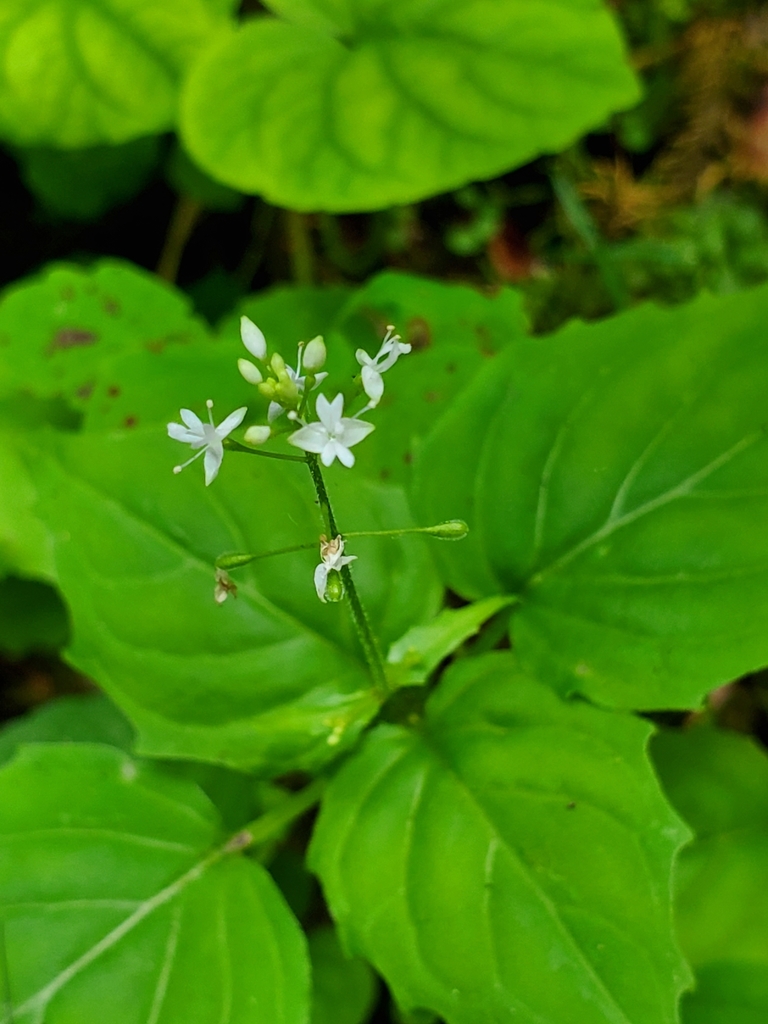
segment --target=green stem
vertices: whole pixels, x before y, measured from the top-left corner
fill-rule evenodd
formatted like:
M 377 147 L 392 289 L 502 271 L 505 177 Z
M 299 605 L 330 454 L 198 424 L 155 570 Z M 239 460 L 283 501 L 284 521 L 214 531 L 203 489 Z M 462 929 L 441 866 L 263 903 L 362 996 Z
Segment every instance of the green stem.
M 350 569 L 348 565 L 341 568 L 341 575 L 350 604 L 354 623 L 375 684 L 382 697 L 389 691 L 383 660 L 376 640 L 354 584 Z M 306 460 L 315 488 L 329 538 L 332 539 L 340 535 L 335 519 L 320 467 L 317 455 L 307 453 Z
M 312 285 L 314 280 L 314 255 L 310 228 L 307 215 L 291 210 L 285 210 L 288 248 L 293 278 L 296 284 L 306 286 Z
M 303 789 L 286 798 L 283 802 L 259 817 L 232 836 L 224 848 L 228 852 L 241 850 L 267 841 L 279 835 L 290 824 L 318 803 L 328 780 L 320 776 Z
M 220 555 L 215 562 L 215 567 L 228 570 L 243 567 L 251 562 L 269 557 L 305 550 L 318 549 L 318 540 L 313 542 L 290 546 L 261 553 L 232 553 Z
M 305 462 L 304 457 L 264 451 L 246 446 L 230 438 L 225 438 L 222 443 L 224 448 L 228 450 L 259 456 L 261 457 L 294 462 Z

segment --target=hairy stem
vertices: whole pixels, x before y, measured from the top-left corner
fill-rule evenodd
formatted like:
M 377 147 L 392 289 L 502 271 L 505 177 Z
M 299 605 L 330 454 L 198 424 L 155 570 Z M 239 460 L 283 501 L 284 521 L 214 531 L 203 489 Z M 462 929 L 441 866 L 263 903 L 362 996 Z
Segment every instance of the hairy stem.
M 349 566 L 344 566 L 341 570 L 341 575 L 349 601 L 356 629 L 375 684 L 383 697 L 389 691 L 383 660 L 376 640 L 356 589 Z M 339 536 L 340 532 L 337 525 L 320 467 L 317 455 L 307 453 L 306 460 L 315 488 L 329 539 Z

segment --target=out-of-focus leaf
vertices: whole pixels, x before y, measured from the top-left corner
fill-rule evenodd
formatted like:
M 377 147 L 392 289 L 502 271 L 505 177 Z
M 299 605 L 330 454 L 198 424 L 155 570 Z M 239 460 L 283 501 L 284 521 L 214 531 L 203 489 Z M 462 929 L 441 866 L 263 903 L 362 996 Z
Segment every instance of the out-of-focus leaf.
M 313 996 L 311 1024 L 362 1024 L 368 1017 L 377 993 L 376 979 L 370 968 L 364 961 L 345 957 L 334 928 L 326 926 L 316 929 L 310 933 L 308 942 L 313 976 Z
M 211 175 L 240 190 L 262 194 L 271 202 L 294 209 L 336 211 L 372 210 L 412 201 L 511 169 L 542 153 L 560 150 L 587 129 L 599 125 L 612 111 L 631 105 L 638 95 L 636 81 L 626 62 L 616 25 L 605 6 L 595 0 L 495 0 L 455 0 L 313 3 L 278 0 L 275 8 L 292 20 L 256 18 L 209 48 L 191 72 L 184 89 L 181 111 L 182 136 L 192 155 Z
M 37 580 L 20 578 L 11 576 L 0 580 L 0 651 L 16 656 L 37 650 L 54 651 L 60 648 L 67 642 L 69 631 L 67 612 L 59 594 L 52 586 Z

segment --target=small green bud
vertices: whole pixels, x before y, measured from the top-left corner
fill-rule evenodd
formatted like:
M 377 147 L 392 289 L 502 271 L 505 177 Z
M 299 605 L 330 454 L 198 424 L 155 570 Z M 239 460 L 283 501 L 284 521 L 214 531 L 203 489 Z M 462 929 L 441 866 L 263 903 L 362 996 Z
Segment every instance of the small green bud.
M 439 539 L 450 540 L 460 540 L 467 536 L 469 529 L 468 525 L 462 520 L 451 520 L 428 528 L 423 531 Z
M 308 373 L 313 373 L 322 368 L 326 360 L 327 354 L 326 347 L 322 336 L 317 336 L 306 345 L 303 358 L 303 367 Z
M 255 385 L 260 384 L 263 380 L 263 375 L 256 365 L 247 359 L 239 358 L 237 362 L 239 372 L 248 383 Z
M 270 364 L 273 371 L 279 379 L 282 374 L 285 374 L 286 366 L 284 359 L 279 353 L 275 352 L 271 358 Z
M 246 565 L 253 561 L 256 556 L 246 553 L 233 553 L 219 556 L 216 561 L 217 580 L 220 570 L 224 570 L 235 569 Z M 226 571 L 221 574 L 226 577 Z
M 336 603 L 341 601 L 344 595 L 344 587 L 342 578 L 339 572 L 335 570 L 331 570 L 328 574 L 325 592 L 325 599 L 327 602 Z
M 270 378 L 257 385 L 259 392 L 265 397 L 270 400 L 275 400 L 275 398 L 277 383 L 275 380 Z
M 248 428 L 244 435 L 244 439 L 247 444 L 256 446 L 264 444 L 271 437 L 271 428 L 266 425 L 255 425 Z

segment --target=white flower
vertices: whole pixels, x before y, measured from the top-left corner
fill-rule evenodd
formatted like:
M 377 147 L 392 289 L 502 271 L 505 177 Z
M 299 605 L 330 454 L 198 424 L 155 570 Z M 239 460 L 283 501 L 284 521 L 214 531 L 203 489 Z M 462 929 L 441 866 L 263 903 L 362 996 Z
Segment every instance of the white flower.
M 336 458 L 348 468 L 354 465 L 355 458 L 349 449 L 362 440 L 374 429 L 374 425 L 355 417 L 349 418 L 343 416 L 343 395 L 339 393 L 330 404 L 323 395 L 318 396 L 316 409 L 320 422 L 309 423 L 287 438 L 290 443 L 308 452 L 319 454 L 323 466 L 330 466 Z
M 241 338 L 246 348 L 253 356 L 263 362 L 266 357 L 267 347 L 266 340 L 261 330 L 246 316 L 242 316 L 240 322 Z
M 206 486 L 210 485 L 218 473 L 223 457 L 223 439 L 241 423 L 247 411 L 247 407 L 241 407 L 226 417 L 218 427 L 214 425 L 212 415 L 213 402 L 209 399 L 206 404 L 208 409 L 209 423 L 203 423 L 195 413 L 187 409 L 180 410 L 180 415 L 185 425 L 170 422 L 167 426 L 168 434 L 172 439 L 190 444 L 193 450 L 201 449 L 186 462 L 173 468 L 173 472 L 177 474 L 184 468 L 204 454 L 205 482 Z
M 328 583 L 328 576 L 331 571 L 338 571 L 358 557 L 353 555 L 344 556 L 344 541 L 341 535 L 329 541 L 324 534 L 320 536 L 320 553 L 322 561 L 315 569 L 314 580 L 316 591 L 320 600 L 326 604 L 326 594 Z
M 393 366 L 401 354 L 406 354 L 411 351 L 412 345 L 402 342 L 400 336 L 394 333 L 394 327 L 389 325 L 378 354 L 373 358 L 361 348 L 356 351 L 356 359 L 362 367 L 362 378 L 363 388 L 369 400 L 370 408 L 374 407 L 380 402 L 385 386 L 381 375 Z

